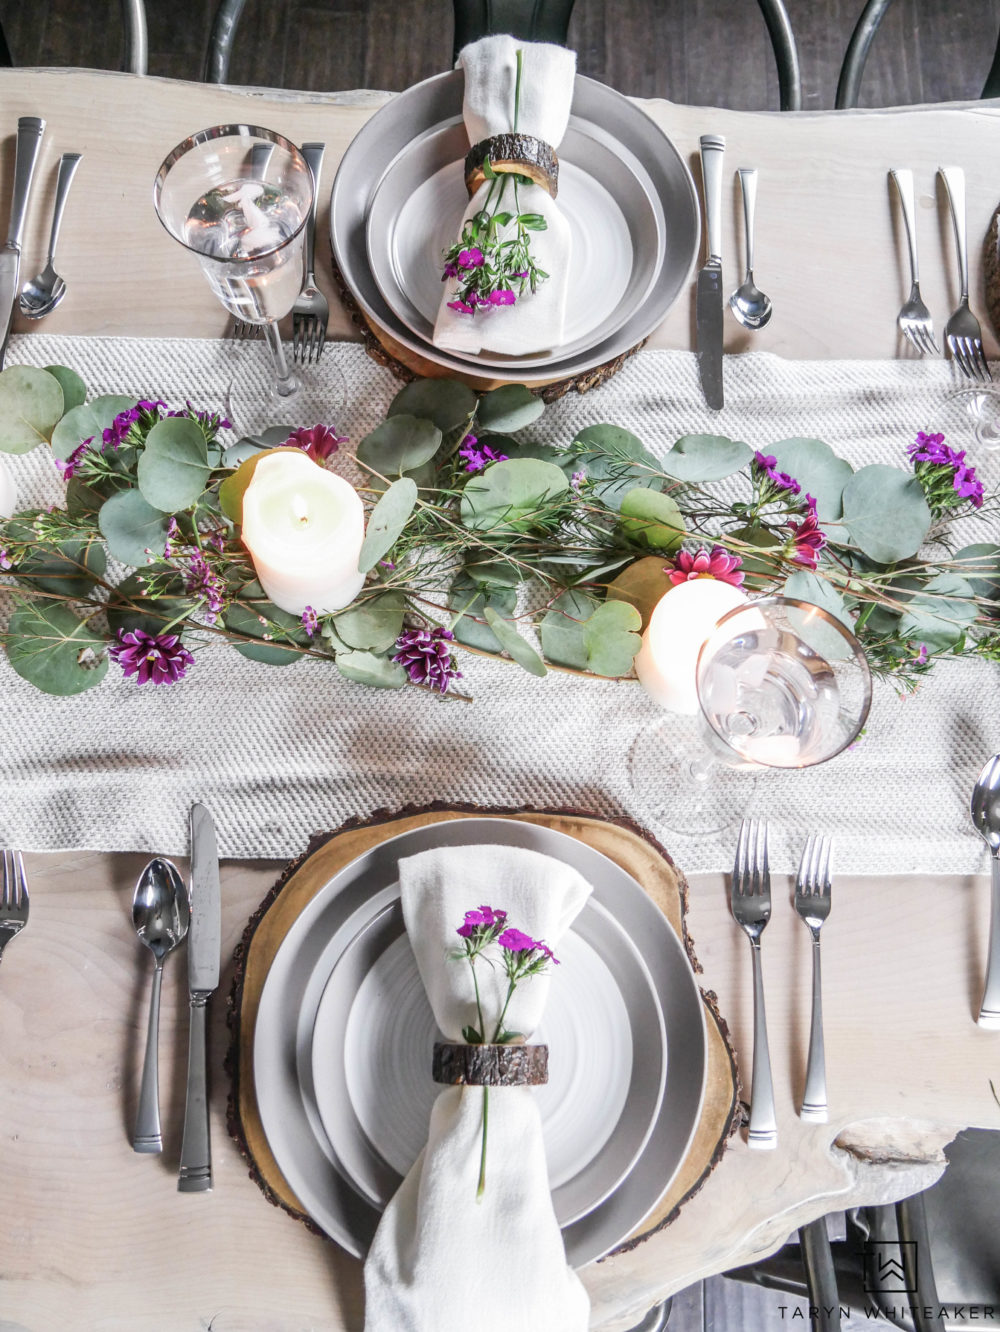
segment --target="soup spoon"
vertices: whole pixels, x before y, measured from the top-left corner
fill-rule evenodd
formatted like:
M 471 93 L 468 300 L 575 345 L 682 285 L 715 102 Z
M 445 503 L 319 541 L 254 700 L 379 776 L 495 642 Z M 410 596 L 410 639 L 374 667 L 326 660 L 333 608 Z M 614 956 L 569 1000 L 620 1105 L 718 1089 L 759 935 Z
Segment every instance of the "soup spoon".
M 755 286 L 753 275 L 754 237 L 754 224 L 758 173 L 756 169 L 741 168 L 738 172 L 742 192 L 747 252 L 746 273 L 744 281 L 730 297 L 730 307 L 735 317 L 744 327 L 753 330 L 763 327 L 770 319 L 772 312 L 771 300 Z

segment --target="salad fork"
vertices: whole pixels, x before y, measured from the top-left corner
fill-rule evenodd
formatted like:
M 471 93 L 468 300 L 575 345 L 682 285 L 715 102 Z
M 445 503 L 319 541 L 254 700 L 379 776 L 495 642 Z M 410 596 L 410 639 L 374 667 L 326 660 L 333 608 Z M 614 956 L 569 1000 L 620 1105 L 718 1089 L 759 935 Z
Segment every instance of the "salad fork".
M 29 911 L 29 901 L 26 878 L 21 852 L 3 850 L 2 891 L 0 895 L 0 957 L 8 943 L 27 923 Z
M 803 851 L 796 884 L 794 902 L 796 912 L 808 928 L 812 938 L 812 1009 L 809 1048 L 805 1089 L 799 1118 L 812 1122 L 827 1122 L 828 1114 L 822 1016 L 820 949 L 820 930 L 831 909 L 830 855 L 832 842 L 826 837 L 809 836 Z
M 959 305 L 945 327 L 946 345 L 966 377 L 986 382 L 992 378 L 983 349 L 981 325 L 970 309 L 968 301 L 968 277 L 965 178 L 964 170 L 958 167 L 942 167 L 937 170 L 945 184 L 952 213 L 958 256 L 961 289 Z
M 767 1035 L 760 953 L 760 939 L 771 913 L 767 823 L 754 819 L 743 819 L 740 830 L 731 885 L 731 908 L 734 918 L 749 938 L 752 951 L 754 994 L 754 1037 L 750 1117 L 747 1143 L 751 1148 L 772 1149 L 777 1146 L 777 1131 Z
M 313 180 L 313 203 L 306 226 L 305 249 L 305 282 L 292 308 L 293 328 L 293 359 L 299 364 L 318 362 L 324 346 L 330 310 L 328 300 L 316 285 L 314 267 L 315 224 L 318 208 L 318 189 L 325 147 L 322 143 L 303 144 L 302 153 L 310 169 Z
M 920 295 L 912 169 L 891 169 L 889 173 L 898 193 L 907 237 L 911 274 L 911 286 L 908 299 L 900 309 L 897 319 L 899 330 L 915 348 L 920 353 L 939 350 L 935 341 L 931 316 Z

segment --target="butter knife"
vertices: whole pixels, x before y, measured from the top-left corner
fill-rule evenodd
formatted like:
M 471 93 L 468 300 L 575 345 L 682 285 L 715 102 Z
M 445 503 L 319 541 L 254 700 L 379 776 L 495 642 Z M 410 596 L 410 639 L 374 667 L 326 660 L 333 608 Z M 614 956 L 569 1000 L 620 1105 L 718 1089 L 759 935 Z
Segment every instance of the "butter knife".
M 721 253 L 722 214 L 721 208 L 722 182 L 725 141 L 721 135 L 703 135 L 700 140 L 708 253 L 706 262 L 698 274 L 696 300 L 697 352 L 700 376 L 706 401 L 710 409 L 721 410 L 724 405 L 723 380 L 723 299 Z
M 191 914 L 188 941 L 188 966 L 190 1018 L 187 1087 L 178 1191 L 209 1191 L 212 1187 L 211 1153 L 207 1088 L 207 1004 L 219 983 L 221 939 L 221 899 L 216 835 L 211 815 L 202 804 L 194 804 L 190 816 L 191 860 L 190 880 Z
M 45 121 L 37 117 L 26 116 L 19 118 L 16 145 L 13 192 L 7 241 L 0 251 L 0 328 L 2 332 L 0 343 L 0 370 L 3 369 L 18 293 L 21 244 L 31 185 L 45 129 Z

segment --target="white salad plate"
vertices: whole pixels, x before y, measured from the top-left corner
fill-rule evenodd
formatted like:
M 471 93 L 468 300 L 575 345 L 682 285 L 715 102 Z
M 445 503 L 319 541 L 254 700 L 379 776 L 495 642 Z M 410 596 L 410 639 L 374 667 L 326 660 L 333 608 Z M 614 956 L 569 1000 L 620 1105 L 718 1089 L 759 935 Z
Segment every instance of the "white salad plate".
M 540 1113 L 555 1212 L 561 1226 L 570 1225 L 602 1202 L 626 1176 L 649 1139 L 662 1098 L 666 1068 L 665 1030 L 652 980 L 638 951 L 609 912 L 591 899 L 557 947 L 560 962 L 550 988 L 543 1021 L 532 1039 L 549 1045 L 549 1083 L 533 1090 Z M 385 1207 L 425 1144 L 432 1107 L 443 1088 L 431 1078 L 433 1042 L 444 1039 L 436 1026 L 405 929 L 398 889 L 395 902 L 377 909 L 339 957 L 318 1007 L 312 1041 L 312 1084 L 321 1120 L 339 1163 L 353 1183 L 378 1207 Z
M 564 342 L 557 350 L 524 356 L 501 356 L 493 352 L 467 353 L 455 350 L 448 354 L 487 368 L 537 368 L 582 352 L 612 336 L 645 301 L 662 266 L 665 246 L 665 218 L 655 186 L 639 160 L 595 126 L 576 120 L 569 128 L 560 149 L 558 203 L 570 227 L 571 241 Z M 468 200 L 462 164 L 469 140 L 462 118 L 426 132 L 396 157 L 384 174 L 371 202 L 366 229 L 368 259 L 379 291 L 394 314 L 423 341 L 430 343 L 443 291 L 441 276 L 444 250 L 454 242 Z M 485 317 L 504 317 L 502 309 Z
M 577 351 L 556 350 L 536 367 L 505 365 L 495 356 L 488 366 L 479 358 L 467 359 L 435 347 L 399 317 L 380 290 L 369 259 L 368 218 L 387 171 L 401 169 L 397 161 L 423 142 L 423 135 L 461 123 L 465 73 L 459 70 L 432 77 L 406 90 L 379 109 L 355 136 L 341 160 L 332 190 L 330 216 L 331 240 L 336 266 L 366 319 L 402 348 L 458 374 L 467 374 L 477 361 L 493 381 L 530 383 L 578 376 L 631 350 L 656 328 L 690 280 L 698 256 L 700 221 L 698 199 L 689 169 L 669 138 L 635 103 L 605 85 L 577 75 L 568 129 L 597 143 L 617 145 L 638 164 L 663 216 L 662 260 L 646 296 L 614 331 L 599 330 Z M 429 264 L 440 273 L 436 255 L 420 256 L 420 273 Z M 408 271 L 402 288 L 412 302 L 411 283 L 418 278 Z M 383 240 L 373 236 L 373 249 L 385 250 Z M 525 358 L 532 361 L 539 349 L 526 349 Z M 625 190 L 626 198 L 635 198 L 634 183 Z M 457 218 L 448 216 L 449 228 Z
M 374 915 L 398 899 L 398 860 L 433 847 L 498 844 L 525 847 L 554 857 L 576 868 L 593 887 L 592 901 L 613 917 L 645 962 L 666 1033 L 666 1081 L 653 1128 L 633 1167 L 607 1197 L 562 1230 L 569 1260 L 577 1268 L 597 1259 L 632 1234 L 656 1205 L 684 1160 L 701 1113 L 707 1065 L 706 1027 L 702 999 L 682 943 L 640 885 L 611 860 L 571 836 L 519 820 L 498 817 L 450 820 L 400 833 L 346 865 L 319 890 L 297 918 L 276 952 L 261 994 L 254 1033 L 254 1077 L 257 1106 L 269 1147 L 282 1174 L 309 1217 L 350 1253 L 363 1257 L 378 1225 L 382 1209 L 352 1184 L 322 1124 L 313 1072 L 315 1027 L 323 997 L 340 957 Z

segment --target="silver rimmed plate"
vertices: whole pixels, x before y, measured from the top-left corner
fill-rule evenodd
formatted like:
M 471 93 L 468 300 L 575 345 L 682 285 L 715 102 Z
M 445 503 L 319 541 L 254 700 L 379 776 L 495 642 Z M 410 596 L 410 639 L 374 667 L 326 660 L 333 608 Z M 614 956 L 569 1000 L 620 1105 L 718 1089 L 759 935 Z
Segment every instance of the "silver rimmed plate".
M 656 188 L 638 159 L 595 127 L 576 119 L 570 126 L 560 147 L 559 203 L 572 233 L 564 342 L 557 351 L 513 357 L 486 351 L 475 354 L 453 351 L 449 354 L 485 368 L 536 368 L 586 351 L 614 334 L 647 298 L 664 260 L 665 220 Z M 467 199 L 462 163 L 469 144 L 464 122 L 460 119 L 426 132 L 399 154 L 383 175 L 372 201 L 366 227 L 368 259 L 379 291 L 394 314 L 423 341 L 430 343 L 442 293 L 441 255 L 455 237 Z
M 663 263 L 646 298 L 616 332 L 572 355 L 555 357 L 541 369 L 490 369 L 489 378 L 503 381 L 535 383 L 580 375 L 632 349 L 655 329 L 689 281 L 697 259 L 700 231 L 698 202 L 691 174 L 671 141 L 635 103 L 604 85 L 577 75 L 569 124 L 598 125 L 605 135 L 631 153 L 649 177 L 664 215 L 665 238 Z M 370 208 L 385 172 L 408 145 L 424 133 L 461 119 L 465 74 L 455 71 L 420 82 L 380 108 L 353 139 L 342 159 L 333 186 L 330 217 L 332 250 L 342 277 L 368 320 L 413 354 L 460 374 L 469 374 L 473 364 L 436 348 L 413 332 L 390 308 L 378 287 L 368 262 L 366 226 Z
M 569 1261 L 578 1268 L 613 1249 L 641 1225 L 672 1181 L 687 1152 L 701 1113 L 708 1062 L 703 1003 L 682 943 L 642 888 L 614 862 L 571 836 L 512 818 L 477 818 L 446 821 L 398 834 L 351 862 L 318 891 L 288 931 L 273 960 L 259 1002 L 254 1035 L 254 1083 L 257 1106 L 270 1149 L 285 1180 L 313 1220 L 348 1251 L 362 1257 L 377 1227 L 382 1212 L 348 1182 L 322 1128 L 311 1078 L 312 1037 L 321 997 L 338 957 L 377 907 L 393 900 L 400 858 L 438 846 L 496 844 L 522 846 L 553 856 L 576 868 L 593 887 L 593 899 L 613 915 L 640 952 L 653 982 L 666 1030 L 667 1074 L 660 1109 L 648 1141 L 633 1169 L 608 1198 L 563 1231 Z
M 541 1118 L 555 1212 L 561 1226 L 568 1226 L 601 1203 L 628 1173 L 650 1136 L 663 1094 L 666 1060 L 664 1025 L 652 980 L 639 952 L 613 916 L 596 902 L 589 901 L 559 945 L 560 964 L 536 1039 L 549 1045 L 549 1083 L 533 1091 Z M 376 910 L 338 958 L 318 1007 L 312 1042 L 312 1083 L 320 1118 L 339 1163 L 351 1181 L 376 1205 L 384 1208 L 424 1146 L 433 1103 L 442 1090 L 430 1077 L 433 1042 L 440 1038 L 405 930 L 398 890 L 395 902 Z

